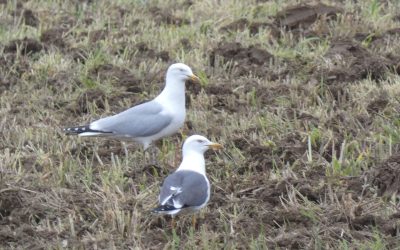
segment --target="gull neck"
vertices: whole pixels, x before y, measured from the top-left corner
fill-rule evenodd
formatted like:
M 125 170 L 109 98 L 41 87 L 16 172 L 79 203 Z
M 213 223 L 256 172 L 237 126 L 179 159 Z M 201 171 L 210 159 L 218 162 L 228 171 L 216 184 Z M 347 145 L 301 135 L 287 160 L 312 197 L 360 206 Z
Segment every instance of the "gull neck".
M 183 154 L 183 158 L 181 163 L 177 171 L 180 170 L 188 170 L 196 172 L 201 174 L 204 175 L 206 174 L 205 167 L 205 162 L 203 153 L 198 152 L 193 150 L 188 150 L 190 151 L 184 151 Z
M 171 76 L 167 75 L 166 79 L 166 83 L 164 88 L 163 90 L 156 99 L 160 100 L 158 101 L 163 101 L 172 102 L 175 104 L 179 104 L 179 105 L 184 107 L 185 105 L 185 81 L 181 80 L 177 80 L 177 79 Z

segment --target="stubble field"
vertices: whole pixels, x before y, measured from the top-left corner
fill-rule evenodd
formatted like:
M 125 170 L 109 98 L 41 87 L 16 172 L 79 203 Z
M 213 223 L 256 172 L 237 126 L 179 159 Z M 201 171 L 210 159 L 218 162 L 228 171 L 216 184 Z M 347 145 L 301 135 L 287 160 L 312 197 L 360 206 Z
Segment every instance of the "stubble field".
M 399 248 L 400 220 L 398 193 L 400 186 L 400 86 L 400 4 L 396 1 L 329 1 L 301 4 L 297 1 L 184 0 L 176 1 L 58 1 L 54 0 L 24 1 L 0 1 L 0 248 L 42 249 L 46 248 L 129 249 L 383 249 Z M 100 117 L 113 114 L 156 96 L 162 88 L 166 69 L 173 62 L 185 62 L 201 79 L 201 84 L 187 83 L 187 118 L 182 133 L 157 142 L 159 166 L 149 166 L 139 145 L 128 142 L 127 151 L 119 141 L 93 138 L 84 139 L 62 135 L 62 128 L 69 125 L 84 124 Z M 175 231 L 170 229 L 170 218 L 151 215 L 150 211 L 156 204 L 162 179 L 179 165 L 182 140 L 195 132 L 225 145 L 224 152 L 210 152 L 206 154 L 207 170 L 212 187 L 211 203 L 200 213 L 197 228 L 191 227 L 191 217 L 180 216 Z

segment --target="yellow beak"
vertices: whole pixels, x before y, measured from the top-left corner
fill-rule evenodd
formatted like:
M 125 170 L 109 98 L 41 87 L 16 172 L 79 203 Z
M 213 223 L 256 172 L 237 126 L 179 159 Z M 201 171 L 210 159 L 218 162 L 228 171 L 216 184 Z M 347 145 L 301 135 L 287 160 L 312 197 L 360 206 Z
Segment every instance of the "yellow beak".
M 208 147 L 214 150 L 218 150 L 223 148 L 223 146 L 221 144 L 217 143 L 212 143 L 208 145 Z
M 189 78 L 191 82 L 192 81 L 194 83 L 200 83 L 201 82 L 199 77 L 195 76 L 197 75 L 192 74 Z

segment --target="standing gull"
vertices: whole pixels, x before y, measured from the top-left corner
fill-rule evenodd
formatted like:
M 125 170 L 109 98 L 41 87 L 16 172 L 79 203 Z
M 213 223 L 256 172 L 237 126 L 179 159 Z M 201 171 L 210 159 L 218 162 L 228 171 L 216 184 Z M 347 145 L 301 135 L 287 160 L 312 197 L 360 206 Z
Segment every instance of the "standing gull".
M 152 212 L 163 214 L 170 214 L 174 219 L 174 216 L 180 213 L 193 213 L 204 207 L 207 203 L 210 197 L 210 184 L 208 178 L 206 177 L 204 153 L 211 148 L 215 150 L 223 148 L 220 144 L 212 142 L 203 136 L 197 135 L 193 135 L 186 139 L 182 148 L 182 153 L 183 157 L 180 165 L 176 171 L 168 176 L 164 181 L 160 192 L 159 201 L 160 205 L 156 208 Z M 195 216 L 193 216 L 193 227 L 195 227 Z M 172 227 L 174 227 L 174 221 L 172 218 Z
M 182 63 L 171 64 L 166 75 L 166 83 L 164 89 L 155 99 L 133 107 L 115 115 L 102 118 L 84 126 L 69 127 L 64 129 L 64 132 L 69 135 L 108 137 L 132 140 L 142 144 L 145 150 L 150 146 L 152 142 L 175 133 L 183 126 L 186 114 L 185 103 L 185 81 L 189 79 L 198 82 L 199 78 L 194 75 L 190 67 Z

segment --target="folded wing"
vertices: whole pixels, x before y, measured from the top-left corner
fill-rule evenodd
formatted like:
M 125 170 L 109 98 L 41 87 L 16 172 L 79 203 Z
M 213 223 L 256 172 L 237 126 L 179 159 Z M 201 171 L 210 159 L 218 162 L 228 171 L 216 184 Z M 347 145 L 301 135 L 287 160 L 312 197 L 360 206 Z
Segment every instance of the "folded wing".
M 189 207 L 196 207 L 204 205 L 207 202 L 209 194 L 209 185 L 207 180 L 205 176 L 193 171 L 183 170 L 174 173 L 168 176 L 165 180 L 162 187 L 159 199 L 161 205 L 153 211 L 155 212 L 171 214 L 177 214 L 181 209 Z
M 144 137 L 156 134 L 169 125 L 172 121 L 172 116 L 166 112 L 158 102 L 153 101 L 147 102 L 131 108 L 118 114 L 100 119 L 91 123 L 91 124 L 87 126 L 73 127 L 64 129 L 65 132 L 70 132 L 84 136 L 113 136 L 136 137 Z

